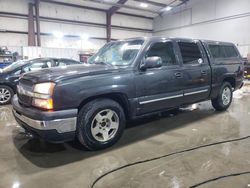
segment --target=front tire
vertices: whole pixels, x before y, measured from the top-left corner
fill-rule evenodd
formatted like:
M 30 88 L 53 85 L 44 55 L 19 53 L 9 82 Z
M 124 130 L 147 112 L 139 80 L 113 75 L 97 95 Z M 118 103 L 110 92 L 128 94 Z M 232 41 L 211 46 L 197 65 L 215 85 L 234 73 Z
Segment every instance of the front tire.
M 224 82 L 221 87 L 219 94 L 217 97 L 218 98 L 212 99 L 212 106 L 218 111 L 223 111 L 227 110 L 230 105 L 231 105 L 233 94 L 232 87 L 230 83 L 228 82 Z
M 112 100 L 108 99 L 97 99 L 90 102 L 83 106 L 79 113 L 78 117 L 77 130 L 77 136 L 80 143 L 90 150 L 98 150 L 107 148 L 111 146 L 117 142 L 120 138 L 122 134 L 125 127 L 125 117 L 124 112 L 121 106 L 116 102 Z
M 0 85 L 0 105 L 3 105 L 10 104 L 12 98 L 14 94 L 14 90 L 13 92 L 12 88 L 9 87 L 4 85 Z

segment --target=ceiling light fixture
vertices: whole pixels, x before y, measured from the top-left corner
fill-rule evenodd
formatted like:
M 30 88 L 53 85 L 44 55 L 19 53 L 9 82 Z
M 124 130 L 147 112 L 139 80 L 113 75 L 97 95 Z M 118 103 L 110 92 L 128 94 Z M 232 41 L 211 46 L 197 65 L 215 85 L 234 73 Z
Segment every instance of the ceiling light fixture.
M 82 40 L 87 41 L 89 38 L 90 37 L 86 34 L 83 34 L 80 36 Z
M 54 37 L 59 38 L 63 38 L 64 36 L 64 34 L 60 32 L 56 31 L 54 31 L 53 34 Z
M 147 8 L 148 6 L 148 4 L 144 3 L 140 3 L 140 6 L 144 8 Z
M 165 11 L 169 11 L 172 10 L 173 7 L 169 6 L 168 5 L 165 9 Z

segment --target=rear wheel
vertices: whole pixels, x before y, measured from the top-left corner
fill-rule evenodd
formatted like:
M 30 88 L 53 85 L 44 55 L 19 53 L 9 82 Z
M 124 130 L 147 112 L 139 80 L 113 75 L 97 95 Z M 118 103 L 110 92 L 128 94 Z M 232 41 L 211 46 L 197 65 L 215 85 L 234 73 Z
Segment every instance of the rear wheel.
M 232 87 L 230 83 L 226 82 L 224 82 L 220 90 L 220 92 L 217 98 L 216 99 L 212 99 L 212 104 L 214 108 L 218 111 L 224 111 L 231 105 L 233 93 L 232 91 Z
M 103 149 L 111 146 L 117 142 L 121 136 L 123 132 L 125 125 L 125 117 L 124 112 L 121 106 L 116 102 L 112 100 L 108 99 L 97 99 L 90 102 L 83 106 L 79 113 L 78 118 L 77 133 L 78 139 L 82 145 L 86 147 L 91 150 Z
M 4 85 L 0 85 L 0 105 L 5 105 L 10 103 L 11 101 L 12 96 L 13 98 L 14 92 L 10 87 Z

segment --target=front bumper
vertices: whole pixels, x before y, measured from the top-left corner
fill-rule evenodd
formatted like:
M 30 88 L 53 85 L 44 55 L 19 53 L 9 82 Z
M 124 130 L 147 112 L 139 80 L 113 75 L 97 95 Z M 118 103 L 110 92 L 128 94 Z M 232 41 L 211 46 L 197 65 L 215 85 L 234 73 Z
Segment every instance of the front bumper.
M 17 96 L 14 96 L 12 101 L 13 109 L 13 114 L 17 122 L 25 129 L 29 132 L 36 136 L 40 137 L 45 140 L 52 142 L 62 142 L 72 140 L 75 138 L 76 127 L 77 121 L 77 109 L 66 110 L 58 111 L 42 111 L 34 108 L 30 108 L 26 107 L 20 105 L 18 101 Z

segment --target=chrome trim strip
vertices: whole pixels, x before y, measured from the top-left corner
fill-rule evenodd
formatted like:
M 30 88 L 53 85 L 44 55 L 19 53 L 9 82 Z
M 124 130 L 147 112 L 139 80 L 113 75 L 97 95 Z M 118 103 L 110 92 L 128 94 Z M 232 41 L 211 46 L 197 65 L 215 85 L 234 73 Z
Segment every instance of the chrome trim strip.
M 162 98 L 156 99 L 145 101 L 139 102 L 139 104 L 146 104 L 159 101 L 171 99 L 180 97 L 187 96 L 200 93 L 207 92 L 208 90 L 209 89 L 205 89 L 203 90 L 202 90 L 191 92 L 178 95 L 171 96 Z
M 184 93 L 184 96 L 187 96 L 195 94 L 203 93 L 208 91 L 208 89 L 203 89 L 205 90 L 193 91 L 195 92 Z
M 62 133 L 74 131 L 76 130 L 77 119 L 76 117 L 61 119 L 52 120 L 48 121 L 43 121 L 35 120 L 20 114 L 15 111 L 17 110 L 13 110 L 13 113 L 15 117 L 29 126 L 36 129 L 41 130 L 55 130 L 59 133 Z
M 171 99 L 176 98 L 182 97 L 184 95 L 182 94 L 178 95 L 176 95 L 162 98 L 155 99 L 146 101 L 139 102 L 139 104 L 145 104 L 159 101 Z

